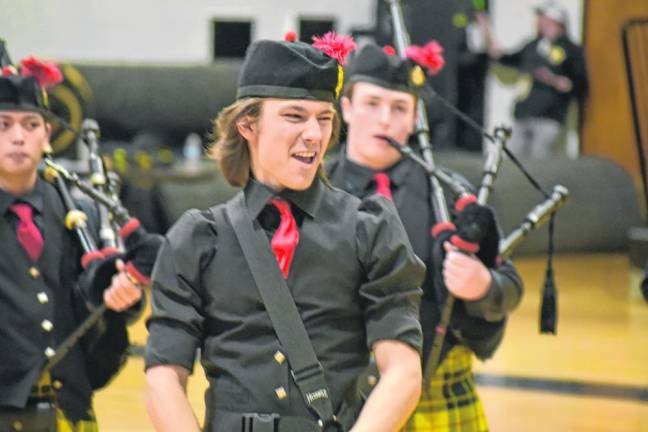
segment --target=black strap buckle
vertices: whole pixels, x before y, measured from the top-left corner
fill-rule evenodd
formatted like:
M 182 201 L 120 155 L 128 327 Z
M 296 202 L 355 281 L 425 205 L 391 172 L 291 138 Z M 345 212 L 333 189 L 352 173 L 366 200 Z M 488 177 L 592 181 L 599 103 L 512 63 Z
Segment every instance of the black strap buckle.
M 269 414 L 255 413 L 244 413 L 241 417 L 241 432 L 277 432 L 280 415 L 273 413 Z
M 310 378 L 318 374 L 323 373 L 323 368 L 320 362 L 318 362 L 314 365 L 312 365 L 298 371 L 291 370 L 291 374 L 294 379 L 297 383 Z

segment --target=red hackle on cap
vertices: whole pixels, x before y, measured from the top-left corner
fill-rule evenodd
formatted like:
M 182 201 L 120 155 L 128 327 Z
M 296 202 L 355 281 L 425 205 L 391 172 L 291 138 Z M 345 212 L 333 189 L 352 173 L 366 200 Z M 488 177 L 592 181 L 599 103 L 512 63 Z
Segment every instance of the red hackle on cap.
M 41 88 L 45 89 L 53 86 L 63 81 L 63 76 L 59 68 L 54 63 L 46 63 L 32 56 L 21 60 L 20 70 L 21 76 L 28 77 L 30 76 L 35 78 Z
M 17 75 L 17 71 L 15 67 L 10 65 L 11 66 L 6 66 L 2 68 L 2 76 L 8 76 Z
M 287 31 L 284 36 L 284 40 L 288 42 L 294 42 L 297 40 L 297 36 L 296 32 L 292 31 Z
M 407 57 L 419 65 L 426 68 L 429 75 L 433 75 L 439 72 L 443 67 L 445 63 L 443 56 L 444 49 L 436 40 L 432 40 L 422 47 L 421 46 L 413 45 L 408 47 L 405 52 L 406 57 Z
M 341 36 L 332 31 L 320 37 L 317 36 L 313 36 L 313 46 L 322 51 L 327 55 L 337 60 L 340 65 L 344 65 L 348 54 L 354 50 L 357 45 L 351 36 Z

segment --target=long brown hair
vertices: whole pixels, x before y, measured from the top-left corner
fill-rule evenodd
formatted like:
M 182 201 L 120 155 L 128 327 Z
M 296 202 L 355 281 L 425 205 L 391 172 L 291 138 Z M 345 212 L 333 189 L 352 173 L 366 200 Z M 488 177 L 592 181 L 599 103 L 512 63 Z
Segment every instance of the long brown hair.
M 247 183 L 250 171 L 250 154 L 247 140 L 238 132 L 238 124 L 247 117 L 248 121 L 256 122 L 260 118 L 263 99 L 259 98 L 246 98 L 237 101 L 222 110 L 213 122 L 213 136 L 215 140 L 209 150 L 209 156 L 218 162 L 221 171 L 226 179 L 231 185 L 242 187 Z
M 249 145 L 246 139 L 239 133 L 238 126 L 242 121 L 257 122 L 261 115 L 264 98 L 245 98 L 237 101 L 222 110 L 213 122 L 212 142 L 208 153 L 211 158 L 219 163 L 220 170 L 230 185 L 244 187 L 250 176 L 251 164 Z M 333 125 L 331 137 L 328 149 L 332 148 L 339 141 L 341 122 L 337 109 L 333 121 Z M 320 165 L 319 173 L 321 177 L 325 179 L 324 170 Z

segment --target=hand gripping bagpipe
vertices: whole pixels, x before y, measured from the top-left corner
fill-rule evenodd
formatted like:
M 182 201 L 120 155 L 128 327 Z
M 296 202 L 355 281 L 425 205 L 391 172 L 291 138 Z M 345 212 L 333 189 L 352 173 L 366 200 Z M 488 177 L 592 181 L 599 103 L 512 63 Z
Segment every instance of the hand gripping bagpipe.
M 150 284 L 150 278 L 157 254 L 162 242 L 161 236 L 147 233 L 136 218 L 131 218 L 127 211 L 119 201 L 97 189 L 52 160 L 50 155 L 46 154 L 44 159 L 45 165 L 44 178 L 55 186 L 61 197 L 67 212 L 65 219 L 66 228 L 76 233 L 83 252 L 81 264 L 84 269 L 83 281 L 87 281 L 87 301 L 95 307 L 88 317 L 61 343 L 42 371 L 48 371 L 58 364 L 71 348 L 96 324 L 108 308 L 103 301 L 103 292 L 110 285 L 112 277 L 117 271 L 115 262 L 119 259 L 125 262 L 127 275 L 134 284 L 143 286 Z M 68 188 L 69 182 L 107 210 L 112 220 L 119 228 L 119 241 L 124 244 L 125 253 L 111 245 L 99 250 L 88 230 L 86 214 L 77 207 Z
M 569 192 L 562 186 L 556 186 L 551 196 L 544 191 L 506 147 L 506 141 L 510 135 L 510 130 L 502 127 L 496 128 L 493 137 L 479 125 L 437 94 L 432 93 L 444 106 L 492 142 L 484 166 L 483 175 L 477 197 L 471 194 L 457 181 L 435 166 L 430 145 L 426 111 L 422 98 L 418 98 L 417 105 L 416 133 L 423 158 L 419 157 L 411 148 L 388 137 L 382 137 L 405 156 L 411 158 L 424 168 L 430 177 L 431 191 L 430 196 L 437 224 L 433 228 L 431 233 L 436 240 L 435 247 L 443 251 L 442 243 L 448 241 L 463 252 L 476 255 L 487 267 L 495 268 L 502 258 L 510 255 L 513 249 L 533 230 L 550 220 L 549 230 L 550 234 L 547 273 L 542 309 L 540 327 L 541 332 L 555 332 L 555 291 L 551 261 L 553 249 L 553 215 L 565 202 Z M 534 207 L 521 224 L 505 239 L 501 240 L 493 212 L 486 205 L 501 163 L 503 151 L 518 166 L 529 180 L 545 197 L 545 201 Z M 425 369 L 425 382 L 429 382 L 439 364 L 443 345 L 454 305 L 455 298 L 446 291 L 445 301 Z M 391 14 L 396 51 L 403 58 L 410 43 L 399 0 L 387 0 Z M 456 222 L 451 222 L 440 181 L 449 188 L 457 199 L 455 203 Z M 416 83 L 416 64 L 412 70 L 412 82 L 423 89 L 424 83 Z M 429 85 L 426 90 L 433 92 Z M 438 273 L 436 278 L 443 278 Z

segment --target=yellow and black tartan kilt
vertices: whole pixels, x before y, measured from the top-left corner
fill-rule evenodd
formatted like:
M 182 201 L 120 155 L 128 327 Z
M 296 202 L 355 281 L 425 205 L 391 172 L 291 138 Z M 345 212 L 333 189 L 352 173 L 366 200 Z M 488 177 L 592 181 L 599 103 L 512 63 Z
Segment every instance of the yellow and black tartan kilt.
M 472 352 L 464 346 L 454 346 L 437 370 L 430 383 L 423 389 L 421 398 L 414 413 L 403 430 L 405 432 L 488 432 L 488 427 L 482 404 L 476 392 L 472 368 Z
M 87 414 L 91 419 L 85 420 L 79 420 L 78 422 L 74 423 L 65 417 L 65 414 L 59 409 L 57 409 L 57 432 L 98 432 L 99 430 L 95 415 L 93 409 L 89 410 Z

